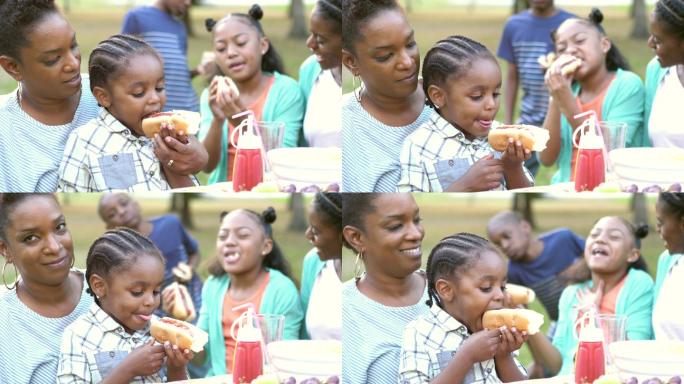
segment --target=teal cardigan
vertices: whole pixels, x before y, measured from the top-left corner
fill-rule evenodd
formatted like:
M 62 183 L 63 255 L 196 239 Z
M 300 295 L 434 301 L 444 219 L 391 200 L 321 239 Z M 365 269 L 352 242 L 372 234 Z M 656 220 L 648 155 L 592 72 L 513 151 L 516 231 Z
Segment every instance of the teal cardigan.
M 601 121 L 616 121 L 625 122 L 629 125 L 626 134 L 626 147 L 639 147 L 648 142 L 648 135 L 643 126 L 645 93 L 643 84 L 639 76 L 631 72 L 618 69 L 617 73 L 606 94 L 602 107 Z M 572 127 L 564 115 L 561 115 L 561 145 L 557 161 L 558 169 L 550 183 L 570 182 L 571 174 L 571 161 L 573 145 L 572 136 L 573 131 Z M 579 84 L 573 84 L 573 93 L 576 98 L 581 89 Z
M 308 105 L 308 100 L 312 89 L 315 82 L 322 70 L 321 66 L 316 59 L 315 55 L 311 55 L 304 61 L 300 67 L 299 74 L 299 85 L 303 93 L 305 101 L 305 105 Z M 304 136 L 303 130 L 300 130 L 299 146 L 309 146 Z
M 304 258 L 301 279 L 301 299 L 304 315 L 304 321 L 302 321 L 302 327 L 300 333 L 300 339 L 310 339 L 310 336 L 307 331 L 306 326 L 306 316 L 308 308 L 308 304 L 310 299 L 312 290 L 317 277 L 325 265 L 325 262 L 321 261 L 316 249 L 317 248 L 312 248 Z
M 296 147 L 301 133 L 306 104 L 302 91 L 296 81 L 288 76 L 274 72 L 275 79 L 266 99 L 261 120 L 266 121 L 280 121 L 285 123 L 285 131 L 283 135 L 283 147 Z M 223 127 L 222 133 L 221 154 L 219 162 L 208 178 L 208 184 L 227 181 L 227 137 L 228 129 L 226 120 Z M 203 141 L 209 130 L 213 117 L 208 100 L 208 87 L 201 93 L 200 104 L 200 113 L 202 117 L 200 126 L 199 139 Z
M 656 92 L 657 92 L 659 85 L 667 72 L 667 68 L 662 68 L 656 56 L 649 63 L 646 70 L 645 79 L 645 93 L 646 91 L 644 114 L 644 123 L 647 140 L 645 144 L 651 145 L 650 139 L 648 137 L 648 125 Z
M 230 284 L 230 278 L 227 274 L 218 277 L 210 276 L 204 284 L 202 291 L 202 306 L 200 310 L 197 326 L 209 334 L 209 342 L 205 348 L 210 366 L 207 376 L 223 375 L 227 373 L 226 366 L 226 357 L 225 340 L 222 326 L 224 297 Z M 303 313 L 297 289 L 293 281 L 276 269 L 269 269 L 270 274 L 269 281 L 264 293 L 258 313 L 271 314 L 281 314 L 285 316 L 283 339 L 298 339 L 299 333 L 303 319 Z
M 660 290 L 666 277 L 672 266 L 683 254 L 678 254 L 670 255 L 666 249 L 659 257 L 657 267 L 656 277 L 654 289 L 654 306 L 657 299 Z
M 653 334 L 651 318 L 653 303 L 653 290 L 654 284 L 649 274 L 643 271 L 631 268 L 628 273 L 625 283 L 617 296 L 616 315 L 624 315 L 628 317 L 626 329 L 627 339 L 632 340 L 653 339 Z M 573 374 L 574 366 L 573 362 L 578 342 L 574 335 L 574 325 L 578 311 L 576 307 L 578 303 L 577 294 L 578 290 L 587 287 L 592 287 L 594 283 L 590 280 L 585 282 L 566 287 L 559 301 L 559 317 L 556 332 L 553 338 L 553 344 L 558 350 L 562 357 L 562 366 L 559 375 Z

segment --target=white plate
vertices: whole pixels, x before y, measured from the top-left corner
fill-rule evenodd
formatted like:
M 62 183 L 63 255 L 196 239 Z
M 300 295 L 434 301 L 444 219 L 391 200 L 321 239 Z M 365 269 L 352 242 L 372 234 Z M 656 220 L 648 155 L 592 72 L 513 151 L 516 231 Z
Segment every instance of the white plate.
M 299 189 L 306 186 L 314 184 L 322 188 L 334 183 L 340 183 L 341 179 L 341 150 L 338 148 L 303 148 L 280 148 L 269 151 L 267 155 L 270 164 L 280 186 L 284 187 L 290 184 L 294 184 Z
M 641 188 L 650 185 L 657 184 L 665 188 L 669 187 L 671 184 L 684 182 L 684 149 L 676 148 L 622 148 L 611 151 L 609 154 L 614 170 L 620 181 L 623 185 L 635 184 Z
M 332 340 L 287 340 L 285 341 L 279 341 L 268 344 L 268 350 L 272 365 L 280 380 L 282 381 L 290 377 L 294 377 L 298 382 L 308 378 L 315 377 L 322 381 L 332 376 L 341 376 L 341 342 Z
M 674 376 L 682 376 L 684 373 L 684 342 L 671 341 L 639 340 L 637 341 L 623 341 L 610 344 L 609 349 L 613 357 L 614 363 L 617 368 L 621 380 L 625 381 L 635 376 L 640 382 L 655 377 L 665 381 Z

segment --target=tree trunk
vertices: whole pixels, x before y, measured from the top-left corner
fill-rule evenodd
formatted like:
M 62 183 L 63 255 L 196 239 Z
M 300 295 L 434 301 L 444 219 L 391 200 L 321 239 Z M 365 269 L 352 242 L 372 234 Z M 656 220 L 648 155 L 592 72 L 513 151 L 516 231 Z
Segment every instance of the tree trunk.
M 536 221 L 535 221 L 532 209 L 532 204 L 533 200 L 542 196 L 541 194 L 535 193 L 513 193 L 513 199 L 512 210 L 521 214 L 524 219 L 529 222 L 532 228 L 535 229 L 536 227 Z
M 288 231 L 304 231 L 308 226 L 305 210 L 304 203 L 303 194 L 299 193 L 292 193 L 290 199 L 291 219 L 288 226 Z
M 412 13 L 413 11 L 413 1 L 411 0 L 405 0 L 406 7 L 405 8 L 407 13 Z
M 171 195 L 170 210 L 171 212 L 175 212 L 179 214 L 181 222 L 186 228 L 190 229 L 194 229 L 194 223 L 192 217 L 192 213 L 190 207 L 190 202 L 196 195 L 192 193 L 174 193 Z
M 634 22 L 630 37 L 636 39 L 647 39 L 650 34 L 647 21 L 646 9 L 645 0 L 634 0 L 632 5 Z
M 521 11 L 529 8 L 529 5 L 527 0 L 513 0 L 512 13 L 515 14 L 521 12 Z
M 304 8 L 303 0 L 292 0 L 291 4 L 292 16 L 292 26 L 288 35 L 291 38 L 300 39 L 304 39 L 307 37 L 308 33 L 306 25 L 305 9 Z
M 630 207 L 632 211 L 633 217 L 633 222 L 635 225 L 644 224 L 648 224 L 648 212 L 646 198 L 643 193 L 634 193 L 632 199 L 630 203 Z

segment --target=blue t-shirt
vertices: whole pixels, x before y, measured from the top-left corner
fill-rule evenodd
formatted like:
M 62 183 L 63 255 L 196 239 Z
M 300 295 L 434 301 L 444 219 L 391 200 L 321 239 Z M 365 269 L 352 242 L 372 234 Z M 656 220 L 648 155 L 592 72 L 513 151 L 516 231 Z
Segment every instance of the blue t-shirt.
M 523 95 L 521 107 L 520 122 L 525 124 L 542 125 L 547 111 L 549 94 L 544 84 L 544 72 L 537 60 L 541 56 L 555 50 L 550 35 L 565 20 L 576 16 L 561 9 L 554 15 L 546 18 L 533 15 L 531 9 L 511 16 L 505 25 L 502 37 L 497 52 L 499 57 L 517 66 L 519 83 L 523 91 Z
M 556 230 L 544 233 L 539 236 L 544 245 L 542 252 L 536 259 L 530 262 L 509 262 L 508 279 L 509 283 L 520 284 L 532 288 L 535 292 L 538 299 L 544 306 L 552 320 L 558 320 L 558 305 L 561 294 L 565 287 L 565 283 L 556 278 L 557 275 L 583 256 L 585 241 L 567 228 L 561 228 Z
M 193 254 L 198 252 L 198 242 L 188 234 L 177 217 L 172 215 L 164 215 L 150 220 L 153 226 L 152 231 L 149 236 L 152 241 L 160 250 L 166 260 L 165 280 L 172 279 L 172 274 L 171 270 L 180 262 L 188 263 L 189 255 Z
M 122 33 L 138 35 L 157 50 L 163 59 L 167 100 L 164 110 L 182 109 L 192 111 L 198 111 L 199 106 L 197 96 L 192 86 L 187 59 L 187 32 L 183 23 L 169 14 L 155 7 L 145 6 L 130 10 L 125 16 L 122 29 Z

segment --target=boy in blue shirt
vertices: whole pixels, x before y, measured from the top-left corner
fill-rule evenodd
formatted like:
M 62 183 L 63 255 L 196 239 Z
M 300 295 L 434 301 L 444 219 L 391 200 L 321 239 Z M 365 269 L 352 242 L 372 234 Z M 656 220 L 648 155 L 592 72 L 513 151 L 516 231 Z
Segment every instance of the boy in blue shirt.
M 518 87 L 522 87 L 523 95 L 519 123 L 542 126 L 547 112 L 549 95 L 544 83 L 544 72 L 537 60 L 541 56 L 555 50 L 550 34 L 565 20 L 576 16 L 561 9 L 554 7 L 554 0 L 531 0 L 530 4 L 531 8 L 510 17 L 506 23 L 504 29 L 496 55 L 507 62 L 507 70 L 504 82 L 504 123 L 509 124 L 513 122 L 517 98 Z M 540 165 L 535 155 L 524 163 L 530 172 L 535 175 Z
M 180 17 L 188 11 L 192 0 L 156 0 L 152 6 L 143 6 L 132 9 L 125 16 L 121 33 L 138 35 L 156 49 L 163 59 L 167 102 L 164 108 L 165 111 L 178 109 L 192 111 L 199 111 L 198 100 L 191 83 L 191 77 L 199 73 L 198 68 L 190 71 L 187 60 L 187 33 L 186 28 Z

